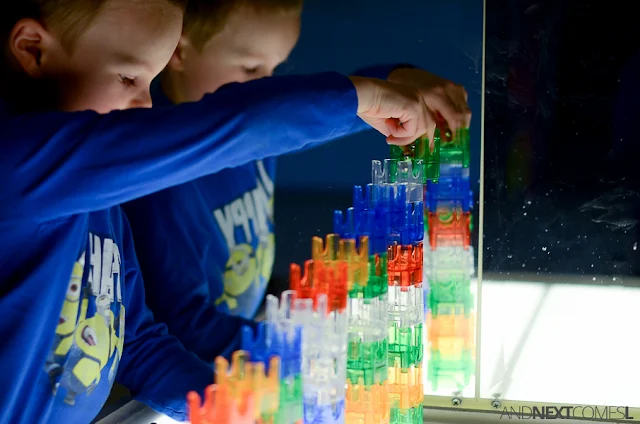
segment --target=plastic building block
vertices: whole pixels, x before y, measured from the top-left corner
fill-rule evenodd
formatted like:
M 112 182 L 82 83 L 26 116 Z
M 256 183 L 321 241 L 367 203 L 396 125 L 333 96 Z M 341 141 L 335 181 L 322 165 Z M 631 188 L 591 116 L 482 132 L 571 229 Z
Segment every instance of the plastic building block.
M 470 163 L 470 139 L 469 128 L 465 129 L 459 129 L 450 141 L 442 139 L 440 146 L 440 158 L 441 164 L 461 163 L 464 168 L 468 168 Z
M 388 292 L 388 275 L 387 252 L 380 254 L 376 254 L 369 257 L 369 278 L 367 286 L 357 293 L 353 293 L 353 297 L 361 297 L 368 298 L 386 296 Z
M 304 423 L 342 423 L 344 419 L 347 336 L 347 276 L 348 264 L 343 260 L 336 260 L 335 266 L 326 266 L 323 261 L 308 260 L 305 264 L 305 276 L 300 278 L 300 267 L 295 264 L 291 265 L 290 283 L 292 296 L 294 295 L 292 317 L 295 323 L 302 326 L 302 363 Z M 282 296 L 290 296 L 288 291 Z
M 421 242 L 415 245 L 403 245 L 397 244 L 389 246 L 387 259 L 388 271 L 388 282 L 389 286 L 396 286 L 405 287 L 422 285 L 423 263 L 423 246 Z
M 255 411 L 255 419 L 260 419 L 264 423 L 272 423 L 279 406 L 279 377 L 280 359 L 276 357 L 270 358 L 269 371 L 265 374 L 265 364 L 261 362 L 251 362 L 249 352 L 237 351 L 232 354 L 231 368 L 227 359 L 217 356 L 215 363 L 216 383 L 218 387 L 228 391 L 231 398 L 240 404 L 248 391 L 252 392 L 256 406 Z
M 418 325 L 424 323 L 424 298 L 422 290 L 422 286 L 413 286 L 405 287 L 395 286 L 389 288 L 389 304 L 388 308 L 389 328 L 405 328 Z
M 315 306 L 312 298 L 295 298 L 293 315 L 296 322 L 303 326 L 303 340 L 302 359 L 304 417 L 305 423 L 342 423 L 344 418 L 345 382 L 346 378 L 347 322 L 346 310 L 330 310 L 327 294 L 322 293 L 317 295 Z
M 425 184 L 428 180 L 437 181 L 439 177 L 440 167 L 440 147 L 441 141 L 440 134 L 440 130 L 436 129 L 433 144 L 429 143 L 428 137 L 422 137 L 418 139 L 413 143 L 408 146 L 403 147 L 395 146 L 391 146 L 390 151 L 390 158 L 397 160 L 404 160 L 409 159 L 413 161 L 420 160 L 422 169 L 422 183 Z
M 191 424 L 254 424 L 256 420 L 254 397 L 252 391 L 247 391 L 240 395 L 239 401 L 231 397 L 228 386 L 221 386 L 211 385 L 205 389 L 204 398 L 204 404 L 201 403 L 201 398 L 197 393 L 192 391 L 188 394 L 187 399 L 189 414 L 189 420 Z
M 368 278 L 366 284 L 354 284 L 349 293 L 349 297 L 375 297 L 387 293 L 387 234 L 389 233 L 388 216 L 384 214 L 384 209 L 380 208 L 376 210 L 363 210 L 357 213 L 355 208 L 349 208 L 346 213 L 346 220 L 343 221 L 342 211 L 334 211 L 334 232 L 346 239 L 350 238 L 358 240 L 365 236 L 369 237 Z M 354 190 L 354 198 L 361 197 L 362 188 L 357 186 Z M 359 246 L 361 255 L 363 249 Z
M 471 292 L 461 291 L 457 297 L 449 301 L 445 297 L 444 301 L 442 297 L 438 297 L 439 293 L 431 288 L 429 295 L 429 310 L 434 317 L 443 314 L 441 310 L 450 310 L 454 309 L 458 311 L 457 313 L 467 316 L 472 313 L 475 302 L 475 298 Z
M 429 331 L 429 338 L 454 337 L 460 337 L 472 341 L 475 328 L 475 315 L 468 316 L 462 315 L 450 314 L 446 315 L 442 314 L 434 317 L 430 313 L 427 317 L 427 324 Z
M 389 327 L 389 364 L 397 364 L 402 368 L 408 368 L 413 365 L 418 365 L 422 363 L 424 350 L 423 341 L 423 324 L 419 324 L 403 327 L 399 326 L 397 321 L 393 321 Z
M 373 183 L 368 193 L 369 203 L 373 202 L 375 208 L 382 208 L 384 215 L 389 217 L 387 234 L 393 234 L 401 244 L 411 244 L 422 240 L 424 236 L 423 212 L 424 208 L 423 199 L 424 190 L 422 185 L 417 183 L 411 170 L 411 162 L 398 162 L 407 166 L 408 171 L 401 173 L 397 171 L 396 176 L 406 174 L 410 176 L 403 179 L 411 182 L 403 182 L 389 183 L 390 172 L 389 167 L 389 160 L 385 160 L 384 171 L 379 161 L 373 161 L 372 167 Z
M 379 384 L 370 385 L 354 384 L 348 381 L 346 392 L 346 403 L 345 424 L 385 424 L 389 423 L 389 415 L 390 411 L 389 402 L 388 385 L 386 382 Z
M 467 249 L 471 244 L 470 235 L 470 214 L 453 211 L 439 211 L 437 212 L 429 212 L 428 217 L 428 221 L 429 229 L 428 229 L 430 245 L 433 250 L 441 246 L 462 246 Z
M 414 424 L 419 424 L 424 422 L 423 411 L 423 405 L 419 405 L 408 409 L 392 408 L 390 414 L 390 424 L 403 424 L 407 423 Z
M 294 297 L 294 293 L 290 291 L 285 291 L 281 296 L 280 303 L 277 297 L 271 295 L 267 295 L 266 300 L 266 322 L 267 324 L 264 342 L 272 354 L 279 355 L 281 362 L 281 379 L 294 375 L 299 375 L 301 371 L 302 333 L 302 327 L 294 321 L 292 314 Z
M 347 377 L 352 384 L 362 384 L 367 385 L 376 384 L 386 381 L 387 375 L 388 348 L 387 335 L 387 302 L 386 297 L 382 296 L 377 298 L 350 298 L 348 312 L 348 337 L 347 360 Z
M 341 311 L 345 310 L 347 301 L 348 283 L 348 264 L 344 261 L 338 261 L 336 266 L 326 266 L 323 261 L 317 261 L 309 260 L 305 262 L 305 270 L 302 276 L 300 267 L 296 264 L 291 264 L 290 269 L 290 286 L 292 290 L 296 292 L 296 299 L 311 299 L 315 308 L 321 295 L 325 295 L 328 300 L 328 311 Z
M 445 208 L 452 209 L 460 209 L 464 212 L 469 212 L 473 206 L 473 194 L 470 188 L 470 183 L 468 179 L 457 178 L 453 177 L 441 177 L 438 183 L 427 182 L 425 203 L 430 211 L 434 211 Z
M 304 413 L 305 417 L 304 424 L 343 424 L 345 419 L 345 402 L 344 400 L 327 405 L 320 402 L 317 400 L 311 399 L 305 402 L 305 406 Z
M 472 347 L 466 347 L 466 341 L 459 338 L 443 338 L 438 340 L 437 347 L 432 347 L 430 350 L 430 354 L 432 358 L 437 356 L 443 360 L 454 362 L 457 361 L 462 361 L 468 357 L 475 358 L 475 349 Z
M 441 164 L 440 171 L 440 178 L 451 178 L 461 180 L 470 180 L 470 172 L 469 168 L 463 167 L 462 163 L 449 163 L 447 164 Z
M 302 353 L 302 327 L 294 322 L 291 312 L 293 304 L 294 292 L 288 291 L 283 294 L 281 303 L 274 295 L 267 295 L 266 302 L 266 322 L 258 323 L 255 331 L 247 326 L 243 328 L 241 346 L 243 350 L 248 351 L 252 362 L 262 361 L 266 366 L 270 359 L 275 356 L 280 357 L 280 400 L 275 422 L 285 424 L 292 424 L 302 422 L 303 414 L 302 381 L 301 375 Z
M 464 294 L 464 298 L 454 302 L 448 302 L 438 301 L 430 291 L 429 298 L 429 307 L 431 315 L 434 317 L 441 315 L 449 315 L 454 314 L 467 316 L 472 313 L 474 306 L 475 299 L 471 292 Z
M 378 190 L 376 190 L 380 197 L 381 206 L 385 214 L 387 214 L 389 218 L 389 233 L 394 233 L 401 234 L 401 229 L 406 225 L 407 219 L 407 213 L 412 211 L 412 208 L 408 207 L 411 203 L 407 201 L 406 193 L 406 186 L 402 185 L 396 185 L 387 184 L 378 186 Z
M 302 328 L 290 326 L 276 322 L 271 322 L 268 320 L 257 324 L 255 330 L 247 326 L 243 327 L 241 335 L 241 349 L 248 352 L 252 362 L 263 362 L 268 372 L 269 360 L 273 357 L 280 357 L 280 379 L 290 376 L 300 375 L 302 336 Z M 267 298 L 267 308 L 269 308 L 269 303 L 271 299 Z M 277 308 L 277 297 L 275 299 Z M 285 326 L 290 328 L 286 330 Z
M 384 208 L 373 209 L 369 209 L 358 211 L 354 207 L 347 209 L 344 219 L 342 211 L 338 210 L 334 211 L 334 232 L 340 235 L 344 239 L 355 239 L 358 243 L 362 236 L 367 236 L 369 241 L 369 256 L 382 253 L 386 253 L 387 243 L 387 234 L 389 233 L 390 223 L 389 216 L 384 214 Z M 361 187 L 356 187 L 356 189 L 361 189 Z
M 316 263 L 322 263 L 326 267 L 331 267 L 336 268 L 341 261 L 347 264 L 347 286 L 350 291 L 354 285 L 364 286 L 368 283 L 369 259 L 368 236 L 364 235 L 359 238 L 358 246 L 356 246 L 356 239 L 341 239 L 339 234 L 335 234 L 326 235 L 326 244 L 323 244 L 322 238 L 314 236 L 312 239 L 312 260 Z
M 414 163 L 410 160 L 405 160 L 385 159 L 383 164 L 377 160 L 372 160 L 372 183 L 375 185 L 389 185 L 393 184 L 405 187 L 407 202 L 419 202 L 423 201 L 423 185 L 424 183 L 422 175 L 423 171 L 422 161 L 417 159 Z
M 388 309 L 389 325 L 390 331 L 395 331 L 394 328 L 406 328 L 424 323 L 424 307 L 423 300 L 422 287 L 411 286 L 407 288 L 397 287 L 390 288 L 389 295 L 389 305 Z
M 470 283 L 470 279 L 461 274 L 458 279 L 452 277 L 447 280 L 441 280 L 437 281 L 431 280 L 429 284 L 430 288 L 429 296 L 430 300 L 430 307 L 433 308 L 436 303 L 462 303 L 466 305 L 472 298 Z M 465 309 L 468 309 L 468 305 Z
M 303 388 L 302 375 L 296 375 L 294 376 L 285 377 L 280 384 L 280 397 L 279 408 L 276 414 L 275 424 L 303 424 Z
M 466 251 L 463 246 L 443 246 L 433 250 L 426 250 L 424 266 L 426 278 L 429 286 L 429 307 L 434 308 L 437 303 L 448 304 L 454 304 L 459 303 L 463 304 L 467 315 L 473 305 L 473 298 L 471 292 L 471 278 L 474 272 L 474 250 L 469 246 Z
M 390 184 L 367 184 L 365 194 L 360 186 L 354 186 L 354 207 L 348 209 L 344 218 L 342 212 L 338 211 L 334 212 L 334 231 L 344 238 L 367 235 L 370 242 L 370 254 L 384 252 L 390 243 L 388 235 L 393 234 L 403 244 L 411 244 L 422 240 L 424 236 L 424 204 L 419 201 L 415 202 L 408 201 L 407 192 L 407 184 L 396 183 Z M 418 192 L 422 198 L 423 189 L 420 185 Z
M 458 272 L 463 273 L 470 278 L 475 274 L 475 266 L 474 268 L 475 256 L 472 245 L 465 249 L 461 244 L 460 246 L 443 246 L 439 247 L 435 250 L 425 249 L 423 253 L 425 273 L 430 280 L 439 280 L 438 275 L 442 275 L 446 276 L 448 272 Z
M 431 356 L 428 361 L 428 380 L 431 384 L 434 391 L 437 391 L 439 387 L 445 386 L 456 390 L 460 390 L 468 386 L 471 378 L 475 371 L 475 362 L 470 351 L 465 351 L 462 359 L 453 360 L 442 358 L 438 351 L 432 351 Z
M 432 350 L 437 351 L 446 358 L 452 358 L 459 357 L 461 353 L 466 350 L 473 350 L 475 343 L 475 315 L 471 314 L 467 316 L 463 315 L 439 315 L 434 317 L 429 314 L 427 317 L 427 327 L 429 331 L 428 335 L 430 344 Z
M 408 411 L 414 408 L 422 408 L 424 392 L 423 390 L 422 367 L 420 364 L 409 368 L 403 368 L 395 366 L 389 368 L 389 378 L 388 383 L 391 412 L 391 416 L 401 417 L 408 415 Z M 395 421 L 400 423 L 404 423 L 408 421 Z
M 369 257 L 369 278 L 366 285 L 353 285 L 348 294 L 349 298 L 360 298 L 369 299 L 384 296 L 386 297 L 388 290 L 387 259 L 387 254 L 385 253 L 380 255 L 376 254 Z
M 405 205 L 402 215 L 396 215 L 397 219 L 391 223 L 389 233 L 387 240 L 389 245 L 396 243 L 406 245 L 422 242 L 424 238 L 424 206 L 422 202 L 409 203 Z

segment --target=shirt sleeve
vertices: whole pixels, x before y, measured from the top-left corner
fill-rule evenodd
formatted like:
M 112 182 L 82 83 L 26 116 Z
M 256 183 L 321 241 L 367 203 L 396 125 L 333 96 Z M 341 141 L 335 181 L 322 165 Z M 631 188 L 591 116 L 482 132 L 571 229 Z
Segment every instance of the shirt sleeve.
M 14 115 L 0 107 L 0 131 L 3 135 L 0 144 L 0 177 L 4 188 L 0 194 L 0 220 L 24 220 L 45 221 L 75 214 L 105 209 L 196 178 L 257 159 L 284 154 L 324 140 L 332 140 L 350 133 L 362 122 L 357 116 L 357 96 L 354 86 L 346 76 L 334 73 L 325 73 L 308 76 L 289 76 L 266 78 L 241 84 L 230 84 L 207 96 L 200 102 L 182 104 L 177 106 L 117 111 L 102 115 L 90 111 L 73 113 L 57 112 Z
M 125 279 L 125 339 L 121 361 L 118 368 L 117 381 L 127 387 L 137 400 L 144 402 L 155 410 L 177 420 L 184 421 L 187 417 L 186 396 L 189 391 L 194 390 L 202 394 L 205 388 L 214 382 L 214 374 L 212 366 L 199 359 L 196 355 L 186 350 L 178 340 L 169 334 L 165 325 L 155 322 L 152 314 L 145 304 L 145 292 L 135 253 L 129 253 Z M 129 232 L 126 251 L 133 252 L 133 245 Z

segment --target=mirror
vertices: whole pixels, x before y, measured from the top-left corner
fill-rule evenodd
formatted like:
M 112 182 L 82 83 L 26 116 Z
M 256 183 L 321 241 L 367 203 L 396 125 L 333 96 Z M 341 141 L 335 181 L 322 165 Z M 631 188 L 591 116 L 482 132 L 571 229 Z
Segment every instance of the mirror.
M 637 304 L 640 299 L 640 254 L 638 250 L 640 207 L 639 180 L 635 163 L 640 157 L 634 123 L 640 107 L 638 31 L 628 7 L 589 0 L 555 2 L 511 1 L 507 3 L 487 0 L 485 133 L 484 138 L 484 207 L 482 327 L 481 397 L 550 403 L 639 407 L 636 384 L 640 376 L 640 368 L 635 359 L 638 347 L 632 327 L 640 317 Z

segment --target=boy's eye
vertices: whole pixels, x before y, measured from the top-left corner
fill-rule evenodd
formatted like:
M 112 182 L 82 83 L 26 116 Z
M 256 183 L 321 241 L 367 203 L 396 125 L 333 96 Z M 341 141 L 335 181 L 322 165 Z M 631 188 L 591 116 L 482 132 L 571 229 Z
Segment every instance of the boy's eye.
M 244 67 L 244 72 L 248 75 L 253 75 L 257 73 L 259 68 L 259 67 L 255 66 L 257 67 L 250 67 L 252 68 Z
M 120 82 L 126 86 L 129 87 L 135 86 L 135 78 L 121 74 L 119 74 L 118 77 Z

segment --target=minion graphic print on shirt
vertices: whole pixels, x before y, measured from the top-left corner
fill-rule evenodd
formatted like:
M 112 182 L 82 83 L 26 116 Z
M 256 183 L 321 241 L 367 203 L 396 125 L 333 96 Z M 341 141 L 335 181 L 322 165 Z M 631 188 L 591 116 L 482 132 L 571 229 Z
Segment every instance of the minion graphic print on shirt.
M 229 179 L 239 180 L 239 173 L 243 173 L 244 181 L 250 182 L 248 189 L 235 193 L 231 200 L 213 210 L 213 218 L 223 237 L 227 254 L 222 273 L 223 285 L 221 292 L 214 301 L 218 309 L 231 314 L 252 318 L 263 296 L 272 272 L 275 253 L 275 241 L 273 217 L 273 203 L 274 187 L 272 166 L 270 175 L 264 161 L 257 161 L 238 169 L 228 170 Z
M 73 407 L 80 396 L 90 396 L 101 381 L 106 377 L 107 381 L 105 386 L 108 390 L 113 383 L 122 353 L 124 341 L 125 310 L 122 298 L 122 264 L 119 247 L 113 239 L 89 233 L 86 250 L 81 253 L 78 260 L 74 263 L 51 349 L 45 363 L 44 370 L 48 375 L 53 394 L 65 404 Z

